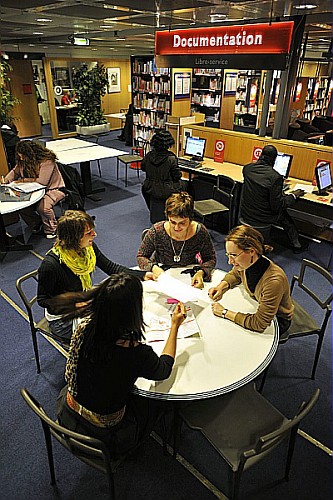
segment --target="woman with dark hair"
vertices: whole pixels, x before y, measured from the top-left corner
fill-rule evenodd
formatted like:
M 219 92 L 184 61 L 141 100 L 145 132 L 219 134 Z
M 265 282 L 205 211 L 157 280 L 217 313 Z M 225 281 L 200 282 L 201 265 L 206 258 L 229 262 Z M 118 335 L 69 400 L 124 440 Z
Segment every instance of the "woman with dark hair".
M 181 191 L 181 172 L 178 166 L 178 157 L 168 149 L 174 144 L 174 140 L 170 132 L 163 130 L 159 130 L 152 138 L 150 143 L 152 150 L 146 155 L 141 163 L 141 168 L 147 175 L 142 187 L 142 194 L 150 211 L 150 219 L 153 224 L 164 219 L 164 205 L 167 198 L 173 193 Z
M 273 249 L 264 243 L 263 235 L 251 226 L 241 225 L 230 231 L 226 238 L 226 254 L 233 269 L 225 275 L 219 285 L 209 289 L 209 297 L 214 300 L 212 308 L 215 315 L 236 323 L 245 328 L 262 333 L 270 324 L 276 314 L 279 327 L 280 335 L 290 327 L 294 308 L 290 295 L 290 289 L 287 277 L 281 268 L 264 256 L 264 252 Z M 258 302 L 258 308 L 254 314 L 231 311 L 218 302 L 226 291 L 242 283 L 249 296 Z
M 178 328 L 187 316 L 184 304 L 178 303 L 172 315 L 170 333 L 160 357 L 156 355 L 151 347 L 142 343 L 144 328 L 142 307 L 143 303 L 143 286 L 137 277 L 120 273 L 110 277 L 96 287 L 86 292 L 65 294 L 50 301 L 53 307 L 58 313 L 84 317 L 72 337 L 66 368 L 65 378 L 68 385 L 60 393 L 58 403 L 58 417 L 61 424 L 71 430 L 92 436 L 104 441 L 110 448 L 110 454 L 116 456 L 134 447 L 150 434 L 156 421 L 158 404 L 131 394 L 137 377 L 142 377 L 151 380 L 164 380 L 170 376 L 175 358 Z
M 46 238 L 55 238 L 57 224 L 53 208 L 53 206 L 66 196 L 60 189 L 65 187 L 63 179 L 56 163 L 56 156 L 54 152 L 35 142 L 31 141 L 22 141 L 16 144 L 16 166 L 5 176 L 5 182 L 37 182 L 46 187 L 46 191 L 43 197 L 36 205 L 32 205 L 20 211 L 20 214 L 25 222 L 32 228 L 34 232 L 38 232 L 42 224 Z
M 72 320 L 64 318 L 53 310 L 51 299 L 66 292 L 78 292 L 90 289 L 92 285 L 91 275 L 97 266 L 108 275 L 122 272 L 136 276 L 141 279 L 153 279 L 153 274 L 127 268 L 111 261 L 102 253 L 94 242 L 96 235 L 94 220 L 88 213 L 71 210 L 67 210 L 64 215 L 59 218 L 57 230 L 57 239 L 53 247 L 46 255 L 40 266 L 38 273 L 38 285 L 37 300 L 39 305 L 45 309 L 45 316 L 48 321 L 51 332 L 61 338 L 65 343 L 69 343 L 72 333 Z
M 216 256 L 214 247 L 209 234 L 204 225 L 193 220 L 194 216 L 194 205 L 193 198 L 186 192 L 172 194 L 165 203 L 165 220 L 155 224 L 147 232 L 137 253 L 137 261 L 140 269 L 153 272 L 157 276 L 167 268 L 194 265 L 192 272 L 192 287 L 203 288 L 203 281 L 210 281 L 212 272 L 216 264 Z

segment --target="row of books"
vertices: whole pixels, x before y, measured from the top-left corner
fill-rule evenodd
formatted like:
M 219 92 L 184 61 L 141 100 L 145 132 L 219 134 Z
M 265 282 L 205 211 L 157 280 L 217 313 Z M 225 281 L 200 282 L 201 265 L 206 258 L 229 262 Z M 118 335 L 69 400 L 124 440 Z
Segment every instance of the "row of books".
M 166 113 L 170 113 L 170 100 L 160 97 L 161 96 L 150 97 L 146 94 L 137 94 L 134 96 L 133 103 L 135 108 L 144 108 L 149 109 L 155 111 L 162 111 Z
M 153 76 L 151 80 L 147 80 L 137 76 L 133 76 L 132 85 L 133 91 L 144 91 L 158 93 L 163 93 L 170 94 L 170 80 L 162 80 L 154 78 Z
M 161 114 L 154 112 L 147 112 L 143 110 L 141 110 L 139 114 L 134 114 L 133 117 L 133 122 L 134 126 L 154 127 L 159 128 L 163 128 L 165 125 L 166 120 L 165 118 L 166 114 Z
M 205 106 L 218 106 L 219 108 L 221 101 L 221 95 L 203 94 L 201 94 L 193 93 L 192 99 L 192 103 L 197 104 L 199 104 Z
M 132 67 L 133 69 L 133 73 L 154 74 L 159 74 L 166 75 L 170 74 L 170 69 L 168 68 L 157 68 L 155 65 L 153 60 L 147 61 L 146 62 L 135 60 Z

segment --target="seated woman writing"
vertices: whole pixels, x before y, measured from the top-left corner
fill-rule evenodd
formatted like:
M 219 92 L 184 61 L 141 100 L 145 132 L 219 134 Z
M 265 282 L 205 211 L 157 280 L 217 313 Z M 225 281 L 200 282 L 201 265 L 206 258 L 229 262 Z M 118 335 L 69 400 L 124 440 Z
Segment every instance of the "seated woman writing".
M 192 287 L 203 288 L 203 281 L 210 281 L 212 272 L 216 264 L 216 256 L 214 247 L 209 234 L 204 225 L 194 221 L 193 199 L 187 192 L 175 193 L 168 198 L 165 205 L 165 215 L 167 220 L 156 223 L 147 232 L 137 253 L 137 261 L 140 268 L 158 275 L 164 271 L 159 265 L 167 268 L 172 267 L 182 267 L 193 265 Z
M 279 327 L 280 334 L 284 333 L 290 326 L 294 308 L 290 295 L 290 289 L 287 277 L 282 269 L 264 256 L 265 251 L 271 248 L 264 244 L 264 240 L 262 234 L 250 226 L 241 225 L 231 230 L 226 239 L 226 254 L 233 269 L 226 274 L 218 286 L 209 289 L 209 296 L 216 302 L 212 304 L 213 314 L 234 322 L 239 325 L 253 331 L 262 332 L 268 327 L 276 314 Z M 217 303 L 228 289 L 236 286 L 242 283 L 247 293 L 258 302 L 258 308 L 254 314 L 237 312 L 227 309 L 221 304 Z
M 143 316 L 143 288 L 139 279 L 132 275 L 120 273 L 111 276 L 96 287 L 86 292 L 64 294 L 50 301 L 54 310 L 61 314 L 70 313 L 74 316 L 84 316 L 72 338 L 66 368 L 65 378 L 68 385 L 61 391 L 58 401 L 58 414 L 59 422 L 68 429 L 95 437 L 105 442 L 109 446 L 111 455 L 116 456 L 127 451 L 149 437 L 158 416 L 158 402 L 131 394 L 138 376 L 152 380 L 164 380 L 170 376 L 175 358 L 178 328 L 187 316 L 184 304 L 178 303 L 172 315 L 170 332 L 160 358 L 151 347 L 142 343 L 144 329 Z
M 5 182 L 37 182 L 46 187 L 45 194 L 41 200 L 35 206 L 34 204 L 19 211 L 22 218 L 33 231 L 38 232 L 42 223 L 46 238 L 55 238 L 57 224 L 53 208 L 53 206 L 66 196 L 60 189 L 66 186 L 56 163 L 56 156 L 54 152 L 37 143 L 30 141 L 22 141 L 16 144 L 16 166 L 5 176 Z
M 97 266 L 108 275 L 123 272 L 134 275 L 142 279 L 153 279 L 153 274 L 127 268 L 111 261 L 102 253 L 94 242 L 96 234 L 94 222 L 90 215 L 84 212 L 71 210 L 67 210 L 58 222 L 57 239 L 53 247 L 47 254 L 41 264 L 38 273 L 38 285 L 37 300 L 39 305 L 45 308 L 45 315 L 48 321 L 51 332 L 60 337 L 68 343 L 72 333 L 72 320 L 65 320 L 53 311 L 50 299 L 65 292 L 77 292 L 86 290 L 92 287 L 91 275 Z

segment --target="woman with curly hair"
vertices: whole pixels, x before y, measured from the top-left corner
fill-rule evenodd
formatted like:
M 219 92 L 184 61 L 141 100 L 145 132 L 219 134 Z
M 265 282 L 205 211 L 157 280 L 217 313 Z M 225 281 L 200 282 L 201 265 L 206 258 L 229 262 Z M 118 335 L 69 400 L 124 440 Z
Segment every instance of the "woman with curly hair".
M 150 211 L 150 219 L 153 224 L 164 219 L 164 207 L 166 199 L 173 193 L 181 191 L 181 171 L 178 165 L 178 157 L 168 149 L 174 144 L 174 140 L 170 132 L 163 130 L 159 130 L 152 138 L 150 142 L 152 149 L 144 158 L 141 164 L 141 168 L 146 174 L 146 178 L 142 187 L 142 194 Z
M 54 152 L 35 142 L 31 141 L 20 141 L 16 147 L 16 166 L 5 176 L 5 182 L 37 182 L 46 187 L 46 192 L 42 199 L 36 204 L 28 207 L 20 211 L 20 214 L 28 226 L 32 228 L 34 232 L 38 232 L 42 223 L 46 238 L 54 238 L 56 234 L 57 223 L 53 209 L 53 206 L 66 196 L 60 189 L 65 187 L 64 181 L 56 163 L 56 156 Z

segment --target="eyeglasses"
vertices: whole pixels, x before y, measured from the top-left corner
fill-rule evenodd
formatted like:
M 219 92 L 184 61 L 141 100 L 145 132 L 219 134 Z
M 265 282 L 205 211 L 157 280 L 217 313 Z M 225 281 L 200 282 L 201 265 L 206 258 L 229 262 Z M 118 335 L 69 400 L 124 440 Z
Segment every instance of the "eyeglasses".
M 226 254 L 224 255 L 226 255 L 228 259 L 232 259 L 234 260 L 238 257 L 243 253 L 245 252 L 243 251 L 239 252 L 241 253 L 236 254 L 232 253 L 227 253 L 226 251 Z
M 94 227 L 89 230 L 90 231 L 85 232 L 83 236 L 87 236 L 87 235 L 91 236 L 96 233 L 95 228 L 96 227 Z

